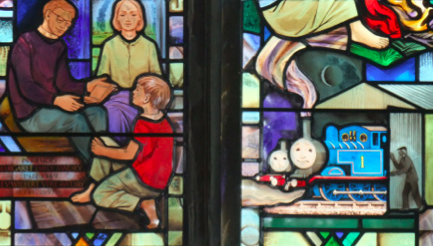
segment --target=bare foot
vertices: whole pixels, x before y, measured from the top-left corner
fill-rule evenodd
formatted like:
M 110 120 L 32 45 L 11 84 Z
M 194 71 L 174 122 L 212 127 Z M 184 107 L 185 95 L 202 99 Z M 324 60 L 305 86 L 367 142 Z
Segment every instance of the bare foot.
M 84 191 L 73 196 L 71 198 L 72 201 L 78 203 L 85 203 L 90 202 L 90 195 L 95 186 L 95 184 L 93 183 L 91 184 L 90 184 L 88 188 Z
M 364 44 L 373 48 L 379 49 L 383 49 L 389 45 L 389 39 L 374 34 L 358 20 L 350 24 L 351 32 L 351 39 L 356 42 Z
M 150 222 L 147 226 L 148 229 L 154 229 L 158 227 L 160 222 L 156 210 L 156 206 L 154 198 L 149 200 L 145 200 L 141 203 L 140 207 L 144 210 L 150 221 Z

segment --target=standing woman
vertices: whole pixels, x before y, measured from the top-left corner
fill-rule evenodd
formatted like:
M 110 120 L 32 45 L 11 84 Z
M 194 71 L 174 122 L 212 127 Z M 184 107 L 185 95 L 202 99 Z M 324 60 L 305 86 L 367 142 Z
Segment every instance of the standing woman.
M 124 133 L 131 132 L 133 122 L 138 114 L 138 111 L 132 106 L 130 89 L 134 87 L 135 78 L 139 75 L 144 73 L 148 73 L 162 75 L 157 48 L 155 44 L 150 38 L 143 35 L 143 30 L 146 24 L 144 8 L 137 0 L 119 0 L 115 5 L 112 20 L 113 29 L 117 32 L 113 36 L 104 43 L 97 71 L 97 75 L 108 75 L 119 86 L 119 92 L 111 96 L 109 100 L 103 105 L 107 108 L 108 118 L 108 130 L 112 133 Z M 120 144 L 124 144 L 128 139 L 124 137 L 117 137 L 116 139 Z

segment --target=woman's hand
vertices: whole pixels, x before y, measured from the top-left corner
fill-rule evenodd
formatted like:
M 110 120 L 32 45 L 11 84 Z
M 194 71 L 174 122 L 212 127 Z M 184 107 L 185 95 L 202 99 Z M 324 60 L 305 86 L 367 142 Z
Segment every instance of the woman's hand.
M 96 137 L 92 140 L 91 149 L 91 150 L 95 155 L 102 156 L 103 156 L 105 151 L 107 148 L 104 144 L 100 138 Z
M 91 81 L 87 83 L 87 90 L 88 92 L 92 92 L 96 86 L 100 83 L 106 83 L 108 78 L 104 76 L 105 77 L 96 78 Z
M 109 78 L 105 76 L 103 77 L 97 78 L 87 83 L 87 90 L 88 92 L 92 92 L 95 88 L 96 86 L 111 87 L 112 87 L 115 92 L 116 90 L 117 92 L 118 88 L 116 84 L 109 83 L 108 79 Z

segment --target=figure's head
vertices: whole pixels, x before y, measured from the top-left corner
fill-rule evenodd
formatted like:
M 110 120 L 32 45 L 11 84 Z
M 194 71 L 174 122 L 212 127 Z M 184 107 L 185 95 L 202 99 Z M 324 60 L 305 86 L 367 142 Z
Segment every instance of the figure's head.
M 291 146 L 290 153 L 291 159 L 295 166 L 299 168 L 300 169 L 306 169 L 311 168 L 314 164 L 316 160 L 317 153 L 316 152 L 316 148 L 312 142 L 312 141 L 306 138 L 302 138 L 298 140 Z
M 50 30 L 46 30 L 58 37 L 60 37 L 65 34 L 66 31 L 72 26 L 76 13 L 75 7 L 65 0 L 52 0 L 45 4 L 43 11 L 44 17 L 44 25 Z
M 133 92 L 133 101 L 134 105 L 141 107 L 148 105 L 158 109 L 162 110 L 166 108 L 170 100 L 171 96 L 171 91 L 169 86 L 167 82 L 162 79 L 158 77 L 149 75 L 146 75 L 138 78 L 136 88 Z
M 286 150 L 277 150 L 273 152 L 272 152 L 269 158 L 269 164 L 273 172 L 290 172 L 291 170 L 291 166 L 288 158 L 288 154 Z
M 139 32 L 144 29 L 145 25 L 145 19 L 143 13 L 143 9 L 137 1 L 133 0 L 122 0 L 117 2 L 114 11 L 114 16 L 112 20 L 113 27 L 118 31 L 126 30 L 127 31 L 134 31 Z
M 403 147 L 398 148 L 398 152 L 400 157 L 405 157 L 407 154 L 407 148 L 403 146 Z

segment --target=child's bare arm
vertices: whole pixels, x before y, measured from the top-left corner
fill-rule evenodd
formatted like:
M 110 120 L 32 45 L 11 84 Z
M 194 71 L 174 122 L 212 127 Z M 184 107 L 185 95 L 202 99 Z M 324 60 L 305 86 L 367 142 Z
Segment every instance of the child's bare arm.
M 105 146 L 101 139 L 97 138 L 93 138 L 92 145 L 91 149 L 94 154 L 100 156 L 102 156 L 117 160 L 133 160 L 136 155 L 136 154 L 139 149 L 139 145 L 134 141 L 130 141 L 127 146 L 123 147 L 109 147 Z

